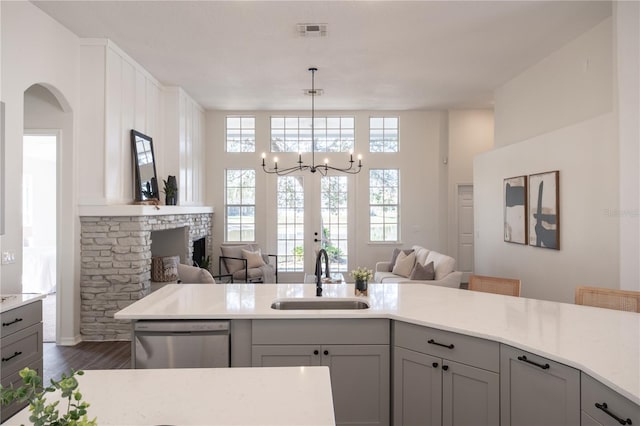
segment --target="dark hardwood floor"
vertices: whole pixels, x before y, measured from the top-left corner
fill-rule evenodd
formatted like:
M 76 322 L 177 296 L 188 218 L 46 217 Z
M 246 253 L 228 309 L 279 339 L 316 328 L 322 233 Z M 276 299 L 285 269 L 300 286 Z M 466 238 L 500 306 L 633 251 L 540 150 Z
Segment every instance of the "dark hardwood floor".
M 54 343 L 43 343 L 43 377 L 45 385 L 50 383 L 50 378 L 59 379 L 63 373 L 68 374 L 70 370 L 120 369 L 131 368 L 131 342 L 83 342 L 75 346 L 58 346 Z

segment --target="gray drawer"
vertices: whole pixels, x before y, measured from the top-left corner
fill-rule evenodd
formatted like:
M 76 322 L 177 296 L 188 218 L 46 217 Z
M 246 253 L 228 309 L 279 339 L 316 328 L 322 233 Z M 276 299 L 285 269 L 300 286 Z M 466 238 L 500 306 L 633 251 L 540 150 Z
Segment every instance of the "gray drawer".
M 455 333 L 407 323 L 394 321 L 394 346 L 399 346 L 422 353 L 439 357 L 495 372 L 499 372 L 499 363 L 500 357 L 499 344 L 496 342 Z
M 616 416 L 623 420 L 632 420 L 627 424 L 640 425 L 640 406 L 637 405 L 586 374 L 582 373 L 581 378 L 581 406 L 583 411 L 602 425 L 620 425 L 621 423 L 614 418 Z M 612 414 L 607 414 L 604 410 L 605 409 Z M 596 404 L 603 408 L 596 408 Z
M 1 355 L 1 362 L 0 367 L 3 378 L 12 374 L 18 371 L 28 364 L 42 358 L 43 343 L 42 330 L 42 322 L 27 328 L 19 331 L 9 336 L 2 338 L 0 351 Z
M 1 313 L 0 314 L 0 335 L 4 337 L 38 323 L 42 321 L 42 301 L 38 300 L 38 301 Z
M 252 320 L 252 344 L 266 344 L 270 345 L 287 344 L 381 344 L 388 345 L 390 340 L 390 329 L 389 320 L 383 319 L 285 319 L 281 320 Z
M 0 422 L 4 422 L 10 417 L 28 405 L 27 401 L 22 403 L 16 401 L 6 406 L 2 406 L 0 420 Z M 19 371 L 16 372 L 2 379 L 1 383 L 4 388 L 12 385 L 17 388 L 23 384 L 22 380 L 19 375 Z M 36 371 L 41 378 L 43 377 L 43 371 L 42 358 L 28 365 L 28 367 Z

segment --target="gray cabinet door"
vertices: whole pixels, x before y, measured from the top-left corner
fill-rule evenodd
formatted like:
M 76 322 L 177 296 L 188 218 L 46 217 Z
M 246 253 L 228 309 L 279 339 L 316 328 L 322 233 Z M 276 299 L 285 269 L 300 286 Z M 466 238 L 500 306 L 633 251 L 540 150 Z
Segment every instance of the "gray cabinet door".
M 329 366 L 331 379 L 336 421 L 337 425 L 389 425 L 389 395 L 390 389 L 389 380 L 390 358 L 388 345 L 322 345 L 322 365 Z
M 252 348 L 252 367 L 279 367 L 302 366 L 317 366 L 321 365 L 321 349 L 319 345 L 254 345 Z
M 442 410 L 442 426 L 500 426 L 500 407 L 499 403 L 500 393 L 499 374 L 492 372 L 443 359 L 442 372 L 442 391 L 443 395 Z
M 570 367 L 506 345 L 501 345 L 501 366 L 500 370 L 501 392 L 501 421 L 503 426 L 580 425 L 580 372 Z
M 394 397 L 393 401 L 394 409 L 394 425 L 413 426 L 423 425 L 428 426 L 440 426 L 442 422 L 442 380 L 441 359 L 433 356 L 424 354 L 399 347 L 394 347 L 394 365 L 393 369 L 394 385 Z

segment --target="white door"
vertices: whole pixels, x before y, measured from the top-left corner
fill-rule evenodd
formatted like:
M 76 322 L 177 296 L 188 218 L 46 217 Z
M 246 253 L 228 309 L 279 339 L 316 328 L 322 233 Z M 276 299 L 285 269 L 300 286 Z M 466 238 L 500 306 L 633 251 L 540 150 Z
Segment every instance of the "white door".
M 463 272 L 462 282 L 468 282 L 468 276 L 473 273 L 474 265 L 474 229 L 473 206 L 473 185 L 458 185 L 457 204 L 457 216 L 458 220 L 457 241 L 457 269 Z
M 276 193 L 277 247 L 279 276 L 283 282 L 303 282 L 305 274 L 310 275 L 315 273 L 316 253 L 321 248 L 326 250 L 329 258 L 331 274 L 349 271 L 349 240 L 352 232 L 349 220 L 350 203 L 349 190 L 353 177 L 344 175 L 326 175 L 303 173 L 276 177 Z

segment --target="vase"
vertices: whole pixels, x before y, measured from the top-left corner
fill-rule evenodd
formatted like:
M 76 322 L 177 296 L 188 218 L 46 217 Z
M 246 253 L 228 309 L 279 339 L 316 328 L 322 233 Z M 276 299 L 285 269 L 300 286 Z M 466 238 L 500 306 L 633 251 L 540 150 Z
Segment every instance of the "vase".
M 165 196 L 165 205 L 175 205 L 178 203 L 176 203 L 177 201 L 175 196 Z
M 355 282 L 355 288 L 360 291 L 366 291 L 367 289 L 368 280 L 362 279 L 356 279 Z

